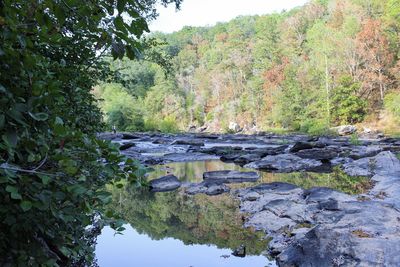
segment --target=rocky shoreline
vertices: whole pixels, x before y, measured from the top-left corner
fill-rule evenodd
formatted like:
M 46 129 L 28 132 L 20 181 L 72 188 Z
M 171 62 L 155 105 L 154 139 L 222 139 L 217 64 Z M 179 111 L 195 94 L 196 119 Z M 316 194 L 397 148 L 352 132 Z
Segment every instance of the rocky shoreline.
M 246 214 L 245 226 L 264 231 L 270 240 L 269 247 L 270 253 L 276 257 L 279 266 L 398 266 L 400 259 L 400 162 L 396 155 L 400 150 L 400 139 L 391 138 L 351 140 L 345 137 L 311 137 L 304 135 L 280 135 L 268 134 L 246 135 L 186 134 L 169 135 L 157 133 L 153 134 L 139 133 L 122 133 L 120 134 L 100 134 L 101 138 L 112 140 L 121 144 L 122 153 L 149 165 L 173 162 L 213 160 L 218 159 L 250 168 L 271 172 L 297 172 L 301 171 L 330 172 L 335 165 L 351 176 L 368 176 L 372 182 L 372 187 L 367 193 L 359 195 L 350 195 L 327 188 L 318 187 L 309 189 L 304 189 L 292 184 L 277 182 L 259 185 L 231 191 L 231 194 L 240 200 L 240 210 Z M 182 186 L 187 194 L 203 193 L 213 195 L 229 192 L 230 188 L 225 184 L 258 180 L 255 173 L 242 173 L 216 172 L 203 174 L 204 181 L 196 184 L 190 183 L 182 184 L 172 176 L 153 182 L 158 184 L 157 191 L 163 191 L 160 184 L 173 189 Z

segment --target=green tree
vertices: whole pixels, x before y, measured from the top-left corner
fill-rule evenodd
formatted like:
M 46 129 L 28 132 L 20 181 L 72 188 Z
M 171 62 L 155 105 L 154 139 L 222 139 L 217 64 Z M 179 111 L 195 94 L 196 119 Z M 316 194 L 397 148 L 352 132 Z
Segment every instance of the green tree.
M 338 87 L 334 88 L 333 92 L 332 103 L 332 117 L 333 121 L 337 124 L 349 124 L 357 123 L 362 121 L 366 113 L 366 102 L 360 98 L 357 94 L 361 85 L 358 83 L 353 81 L 351 77 L 347 76 L 343 76 L 340 80 Z
M 107 69 L 100 55 L 110 53 L 115 58 L 121 58 L 125 55 L 131 58 L 138 57 L 142 46 L 141 35 L 148 30 L 147 21 L 156 16 L 154 7 L 157 1 L 128 1 L 122 0 L 114 1 L 102 0 L 89 2 L 72 0 L 0 0 L 0 134 L 2 141 L 0 145 L 0 223 L 0 265 L 28 266 L 87 265 L 93 260 L 93 236 L 88 236 L 87 227 L 96 223 L 95 217 L 105 218 L 102 213 L 104 203 L 109 201 L 109 194 L 103 190 L 104 184 L 124 179 L 134 182 L 138 177 L 138 165 L 129 159 L 122 170 L 118 164 L 124 160 L 117 148 L 105 141 L 98 140 L 94 134 L 102 129 L 101 114 L 90 91 Z M 162 0 L 162 4 L 175 3 L 179 6 L 180 0 Z M 123 13 L 135 19 L 129 21 L 123 18 Z M 112 224 L 117 229 L 122 224 L 119 220 Z

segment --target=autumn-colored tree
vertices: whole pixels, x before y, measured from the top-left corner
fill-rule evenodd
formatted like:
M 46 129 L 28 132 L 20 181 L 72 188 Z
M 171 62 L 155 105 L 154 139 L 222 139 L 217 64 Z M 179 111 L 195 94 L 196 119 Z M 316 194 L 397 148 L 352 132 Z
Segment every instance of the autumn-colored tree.
M 356 41 L 356 47 L 357 53 L 362 60 L 359 70 L 359 78 L 362 83 L 361 94 L 364 98 L 371 99 L 373 105 L 381 104 L 384 98 L 386 92 L 392 82 L 389 72 L 390 67 L 392 66 L 394 57 L 389 48 L 389 43 L 383 32 L 380 20 L 368 19 L 360 32 L 357 36 Z

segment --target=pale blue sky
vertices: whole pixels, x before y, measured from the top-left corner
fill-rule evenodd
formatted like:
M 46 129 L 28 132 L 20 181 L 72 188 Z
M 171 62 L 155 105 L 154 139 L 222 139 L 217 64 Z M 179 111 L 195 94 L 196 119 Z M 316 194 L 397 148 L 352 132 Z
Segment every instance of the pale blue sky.
M 218 22 L 226 22 L 240 15 L 251 15 L 271 13 L 275 11 L 279 12 L 284 9 L 288 10 L 294 7 L 304 5 L 309 0 L 183 0 L 182 9 L 176 12 L 174 7 L 172 5 L 167 8 L 160 6 L 157 10 L 159 11 L 160 15 L 157 20 L 150 24 L 150 29 L 153 31 L 171 32 L 179 30 L 184 26 L 200 26 L 213 25 Z

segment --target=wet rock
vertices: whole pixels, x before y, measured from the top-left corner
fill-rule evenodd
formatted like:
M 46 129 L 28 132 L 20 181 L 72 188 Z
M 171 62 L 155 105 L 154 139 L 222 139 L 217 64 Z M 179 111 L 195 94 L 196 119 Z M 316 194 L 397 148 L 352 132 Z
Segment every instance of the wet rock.
M 215 171 L 207 172 L 203 173 L 203 179 L 210 182 L 229 183 L 253 182 L 256 182 L 260 177 L 260 175 L 256 172 L 245 172 L 226 170 L 222 170 L 224 171 Z
M 172 175 L 169 175 L 156 179 L 150 181 L 150 190 L 153 192 L 163 192 L 175 190 L 181 186 L 181 183 L 176 176 Z
M 206 194 L 212 196 L 221 194 L 226 193 L 230 191 L 229 187 L 228 187 L 224 184 L 211 183 L 207 182 L 203 182 L 201 183 L 193 184 L 189 184 L 185 190 L 186 193 L 190 195 L 200 194 L 201 193 Z
M 258 161 L 253 162 L 246 165 L 243 167 L 250 168 L 259 169 L 280 172 L 292 172 L 311 169 L 316 168 L 322 166 L 322 162 L 312 159 L 304 159 L 292 154 L 279 154 L 281 155 L 268 156 Z

